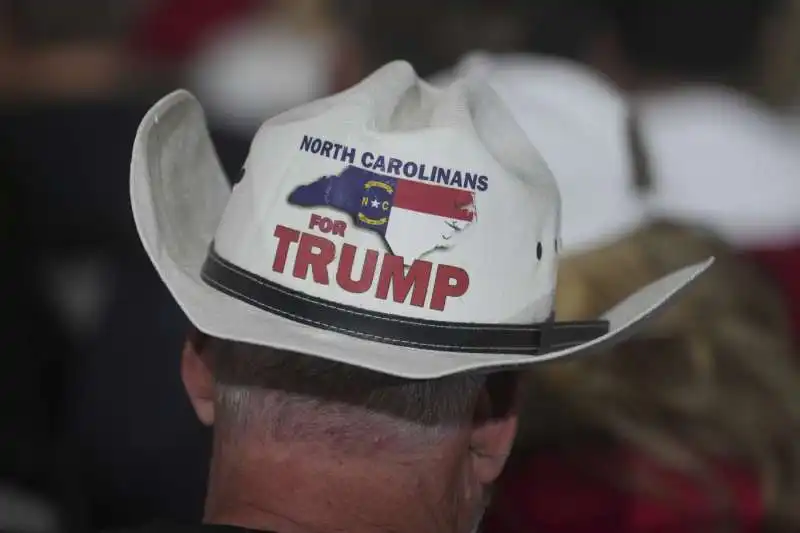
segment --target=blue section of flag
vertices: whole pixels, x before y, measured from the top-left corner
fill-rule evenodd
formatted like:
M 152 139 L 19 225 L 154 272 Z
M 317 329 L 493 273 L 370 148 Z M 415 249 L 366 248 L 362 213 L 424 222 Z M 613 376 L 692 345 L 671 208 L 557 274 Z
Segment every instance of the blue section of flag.
M 357 167 L 349 166 L 341 174 L 322 177 L 311 183 L 297 187 L 290 194 L 287 200 L 290 204 L 303 207 L 331 207 L 342 211 L 352 216 L 355 225 L 375 232 L 385 237 L 398 183 L 397 179 L 368 171 Z

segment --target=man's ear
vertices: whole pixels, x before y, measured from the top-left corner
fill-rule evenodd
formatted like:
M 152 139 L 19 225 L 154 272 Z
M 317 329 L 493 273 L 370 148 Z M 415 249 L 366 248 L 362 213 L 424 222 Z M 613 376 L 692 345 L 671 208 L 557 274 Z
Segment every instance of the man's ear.
M 214 377 L 206 359 L 198 350 L 197 343 L 190 338 L 185 342 L 182 353 L 181 366 L 182 379 L 190 400 L 199 419 L 204 425 L 211 426 L 214 421 L 214 407 L 216 392 Z
M 476 410 L 474 423 L 470 439 L 470 447 L 474 471 L 479 482 L 486 485 L 493 483 L 501 473 L 511 452 L 518 428 L 518 392 L 519 374 L 508 373 L 490 376 L 487 380 L 487 385 L 481 393 Z

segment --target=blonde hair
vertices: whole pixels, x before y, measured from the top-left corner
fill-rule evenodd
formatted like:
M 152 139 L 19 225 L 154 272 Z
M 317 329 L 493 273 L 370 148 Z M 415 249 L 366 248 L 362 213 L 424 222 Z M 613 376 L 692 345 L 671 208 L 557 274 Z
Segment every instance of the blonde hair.
M 758 476 L 771 523 L 780 531 L 800 526 L 800 381 L 795 363 L 790 326 L 780 292 L 755 267 L 720 240 L 703 231 L 663 221 L 656 222 L 608 246 L 564 259 L 560 268 L 557 298 L 559 320 L 591 319 L 598 316 L 637 289 L 681 267 L 715 255 L 715 265 L 638 337 L 611 349 L 612 353 L 543 367 L 531 373 L 531 404 L 522 412 L 520 442 L 523 448 L 553 432 L 568 440 L 577 431 L 585 431 L 640 450 L 669 467 L 684 472 L 725 492 L 723 484 L 714 478 L 711 462 L 720 460 L 748 468 Z M 542 394 L 549 393 L 560 406 L 542 420 Z

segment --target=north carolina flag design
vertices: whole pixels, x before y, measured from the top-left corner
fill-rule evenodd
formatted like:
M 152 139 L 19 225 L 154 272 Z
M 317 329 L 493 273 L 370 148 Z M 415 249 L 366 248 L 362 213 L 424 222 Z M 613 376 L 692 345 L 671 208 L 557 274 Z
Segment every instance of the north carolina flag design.
M 355 226 L 374 232 L 383 237 L 391 253 L 410 259 L 418 258 L 427 252 L 435 249 L 450 248 L 455 244 L 453 238 L 476 220 L 475 197 L 474 192 L 413 180 L 391 177 L 349 165 L 340 174 L 323 177 L 309 184 L 297 187 L 288 197 L 289 204 L 305 207 L 327 206 L 340 210 L 350 215 Z

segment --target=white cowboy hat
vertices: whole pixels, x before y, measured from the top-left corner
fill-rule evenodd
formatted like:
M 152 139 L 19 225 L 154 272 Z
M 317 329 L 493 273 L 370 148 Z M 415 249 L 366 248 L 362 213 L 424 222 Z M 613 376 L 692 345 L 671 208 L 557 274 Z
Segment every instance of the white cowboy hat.
M 513 368 L 586 352 L 621 340 L 708 267 L 712 261 L 682 269 L 646 287 L 594 321 L 562 323 L 552 321 L 560 218 L 560 196 L 551 172 L 492 89 L 477 80 L 460 79 L 440 90 L 420 80 L 407 62 L 390 63 L 346 92 L 289 111 L 266 122 L 254 139 L 242 179 L 231 191 L 210 141 L 199 104 L 188 92 L 178 91 L 158 102 L 143 119 L 134 144 L 131 172 L 132 206 L 140 237 L 162 279 L 195 326 L 212 336 L 308 354 L 406 378 L 433 378 L 466 371 Z

